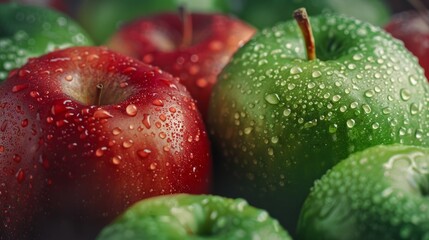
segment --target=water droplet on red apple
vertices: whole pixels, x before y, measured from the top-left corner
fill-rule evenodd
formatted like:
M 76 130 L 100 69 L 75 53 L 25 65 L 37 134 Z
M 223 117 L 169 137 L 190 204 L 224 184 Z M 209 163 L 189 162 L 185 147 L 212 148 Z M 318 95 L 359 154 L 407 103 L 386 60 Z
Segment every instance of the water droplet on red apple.
M 50 116 L 46 118 L 46 122 L 48 123 L 52 123 L 53 121 L 53 117 Z
M 127 73 L 134 72 L 137 70 L 135 67 L 128 67 L 124 69 L 123 72 L 123 73 Z
M 129 149 L 127 148 L 129 148 L 134 144 L 133 140 L 129 139 L 129 140 L 123 142 L 122 144 L 123 148 Z
M 165 120 L 166 122 L 167 117 L 163 114 L 162 113 L 159 117 L 160 120 L 164 122 Z
M 149 167 L 150 170 L 155 170 L 156 169 L 156 165 L 158 164 L 154 163 L 151 163 Z
M 121 162 L 122 157 L 120 156 L 114 156 L 112 159 L 112 163 L 115 165 L 119 165 Z
M 175 113 L 176 112 L 176 108 L 172 107 L 170 107 L 169 110 L 171 113 Z
M 31 91 L 30 94 L 31 97 L 35 98 L 40 97 L 40 93 L 36 91 Z
M 152 128 L 151 127 L 150 119 L 150 115 L 148 114 L 144 114 L 144 116 L 142 122 L 144 126 L 148 129 Z
M 51 113 L 54 115 L 58 115 L 65 112 L 67 110 L 66 107 L 63 102 L 57 102 L 59 103 L 55 103 L 51 108 Z
M 22 119 L 21 126 L 23 127 L 27 127 L 28 125 L 28 119 L 24 119 L 23 121 Z
M 28 84 L 18 84 L 20 85 L 16 85 L 12 87 L 12 92 L 15 93 L 23 90 L 27 88 L 28 86 Z
M 13 161 L 17 163 L 21 162 L 22 159 L 20 155 L 16 154 L 14 154 L 13 157 Z
M 148 149 L 144 149 L 142 150 L 138 150 L 137 153 L 139 157 L 143 158 L 147 158 L 151 152 L 152 151 Z
M 72 81 L 73 80 L 73 76 L 71 75 L 67 75 L 65 78 L 66 81 Z
M 159 99 L 155 99 L 152 103 L 153 105 L 158 106 L 164 106 L 164 105 L 163 101 Z
M 0 153 L 3 153 L 5 149 L 6 148 L 2 145 L 0 145 Z
M 22 183 L 24 181 L 25 177 L 25 171 L 21 169 L 20 168 L 16 174 L 16 178 L 18 182 L 18 183 Z
M 137 113 L 137 107 L 133 104 L 131 104 L 126 107 L 126 111 L 127 115 L 131 116 L 135 116 Z
M 30 73 L 30 71 L 29 70 L 21 69 L 20 71 L 19 69 L 18 76 L 20 77 L 24 77 Z
M 108 148 L 104 147 L 100 147 L 102 148 L 98 148 L 95 152 L 95 156 L 97 157 L 100 157 L 104 155 L 104 151 Z
M 103 109 L 100 108 L 98 109 L 94 112 L 93 117 L 99 119 L 103 119 L 112 118 L 113 116 L 112 114 L 107 111 Z
M 166 133 L 165 132 L 161 132 L 160 131 L 159 136 L 161 139 L 165 139 L 166 137 Z
M 122 129 L 118 127 L 114 128 L 112 131 L 113 135 L 117 136 L 118 135 L 121 133 L 122 133 Z

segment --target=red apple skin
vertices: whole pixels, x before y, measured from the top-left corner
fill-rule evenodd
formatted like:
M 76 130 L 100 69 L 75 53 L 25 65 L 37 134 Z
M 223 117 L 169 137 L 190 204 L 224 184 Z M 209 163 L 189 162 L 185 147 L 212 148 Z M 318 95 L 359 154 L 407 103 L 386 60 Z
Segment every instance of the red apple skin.
M 408 11 L 406 12 L 399 13 L 393 16 L 391 21 L 385 26 L 385 30 L 391 34 L 394 37 L 403 41 L 406 48 L 411 52 L 418 58 L 420 65 L 424 68 L 425 72 L 425 76 L 429 79 L 429 22 L 425 21 L 418 12 L 414 11 Z
M 194 13 L 190 15 L 192 24 L 192 43 L 187 46 L 182 46 L 183 22 L 177 13 L 164 13 L 142 18 L 125 24 L 108 42 L 108 47 L 124 54 L 138 58 L 147 63 L 155 65 L 179 78 L 197 102 L 198 107 L 204 118 L 206 115 L 212 88 L 217 80 L 217 76 L 239 47 L 246 43 L 254 34 L 256 30 L 251 26 L 233 17 L 217 14 Z
M 141 199 L 157 195 L 183 192 L 197 194 L 211 192 L 211 158 L 209 141 L 201 116 L 188 92 L 177 79 L 159 69 L 100 47 L 76 47 L 50 53 L 39 58 L 32 59 L 20 69 L 12 71 L 0 89 L 0 184 L 1 221 L 0 231 L 6 239 L 50 239 L 45 230 L 54 231 L 59 228 L 55 224 L 66 224 L 79 231 L 88 232 L 77 235 L 75 239 L 93 239 L 100 229 L 133 203 Z M 104 87 L 101 93 L 100 104 L 96 103 L 96 83 L 102 83 Z

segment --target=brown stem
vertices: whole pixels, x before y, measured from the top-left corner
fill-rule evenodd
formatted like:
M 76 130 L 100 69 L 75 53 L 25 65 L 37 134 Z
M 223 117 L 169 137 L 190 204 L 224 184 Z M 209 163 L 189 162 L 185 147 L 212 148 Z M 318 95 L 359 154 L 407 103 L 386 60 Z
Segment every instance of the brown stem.
M 417 10 L 421 17 L 425 22 L 429 27 L 429 12 L 427 8 L 423 3 L 421 0 L 408 0 L 409 3 Z
M 312 60 L 316 59 L 316 54 L 315 43 L 311 26 L 308 16 L 308 15 L 305 8 L 300 8 L 296 10 L 295 10 L 293 14 L 293 16 L 295 19 L 303 35 L 305 41 L 307 53 L 307 58 L 308 60 Z
M 186 47 L 191 45 L 192 39 L 192 22 L 191 15 L 188 11 L 184 5 L 180 5 L 178 11 L 179 11 L 179 15 L 181 19 L 183 26 L 182 41 L 180 47 Z
M 100 105 L 101 105 L 102 89 L 103 91 L 104 85 L 101 83 L 100 83 L 96 85 L 96 91 L 95 102 L 94 100 L 95 104 Z

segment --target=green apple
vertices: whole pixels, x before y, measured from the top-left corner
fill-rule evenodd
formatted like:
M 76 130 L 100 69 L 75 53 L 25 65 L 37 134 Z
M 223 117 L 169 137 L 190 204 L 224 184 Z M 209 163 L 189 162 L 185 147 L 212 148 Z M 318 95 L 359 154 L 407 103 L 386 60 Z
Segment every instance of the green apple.
M 302 7 L 305 7 L 310 15 L 314 15 L 319 14 L 326 10 L 332 11 L 355 17 L 362 20 L 367 21 L 373 24 L 381 26 L 388 22 L 391 14 L 390 10 L 387 5 L 383 0 L 300 0 L 270 0 L 266 1 L 254 0 L 242 0 L 231 5 L 232 11 L 239 17 L 253 25 L 260 28 L 271 26 L 280 21 L 285 21 L 292 18 L 289 14 L 284 14 L 291 12 L 295 9 Z
M 341 15 L 328 13 L 311 18 L 316 48 L 307 36 L 304 40 L 297 22 L 289 21 L 261 31 L 237 52 L 230 63 L 225 67 L 213 89 L 209 111 L 208 124 L 216 156 L 215 165 L 215 188 L 218 194 L 234 197 L 243 197 L 256 206 L 266 209 L 293 233 L 301 206 L 314 180 L 318 179 L 330 168 L 350 154 L 374 145 L 396 143 L 429 146 L 429 112 L 428 107 L 429 87 L 416 58 L 404 48 L 403 44 L 378 27 Z M 300 24 L 305 34 L 312 33 L 304 25 Z
M 23 5 L 15 3 L 0 3 L 0 81 L 4 80 L 10 70 L 20 67 L 31 57 L 35 57 L 60 48 L 82 45 L 92 45 L 92 41 L 81 27 L 71 19 L 65 15 L 54 10 L 30 5 Z
M 213 195 L 201 195 L 176 194 L 172 195 L 165 195 L 144 200 L 137 203 L 131 207 L 114 222 L 103 230 L 97 238 L 97 240 L 122 240 L 149 239 L 153 240 L 162 239 L 179 240 L 192 239 L 196 240 L 209 239 L 236 240 L 243 239 L 255 239 L 286 240 L 291 239 L 287 232 L 281 227 L 277 220 L 271 218 L 266 211 L 252 207 L 244 199 L 231 199 Z
M 297 230 L 299 239 L 324 239 L 335 240 L 346 239 L 350 240 L 367 239 L 429 239 L 429 200 L 427 196 L 429 192 L 429 148 L 397 145 L 384 146 L 379 145 L 351 155 L 346 159 L 338 164 L 318 181 L 315 184 L 306 200 L 300 216 Z
M 105 43 L 113 33 L 117 31 L 120 25 L 125 22 L 138 17 L 163 11 L 177 11 L 178 7 L 184 5 L 192 11 L 217 11 L 226 12 L 228 9 L 228 5 L 225 0 L 120 0 L 83 0 L 78 9 L 77 18 L 81 24 L 89 33 L 97 43 Z

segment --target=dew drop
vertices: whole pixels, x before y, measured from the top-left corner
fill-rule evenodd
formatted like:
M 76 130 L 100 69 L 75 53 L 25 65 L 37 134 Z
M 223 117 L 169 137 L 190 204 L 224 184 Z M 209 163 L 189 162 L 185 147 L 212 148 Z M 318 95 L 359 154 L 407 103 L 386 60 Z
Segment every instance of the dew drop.
M 290 74 L 295 75 L 293 74 L 297 74 L 303 72 L 303 71 L 300 67 L 296 66 L 293 66 L 290 70 Z
M 150 116 L 149 114 L 144 114 L 142 122 L 144 126 L 148 129 L 152 128 L 151 127 Z
M 21 169 L 20 168 L 16 174 L 16 178 L 18 182 L 18 183 L 22 183 L 24 181 L 25 177 L 25 171 Z
M 100 108 L 101 109 L 98 109 L 94 112 L 93 117 L 99 119 L 103 119 L 112 118 L 113 116 L 112 114 L 105 110 Z
M 416 77 L 414 75 L 410 75 L 409 78 L 409 80 L 410 84 L 414 86 L 417 85 L 418 81 Z
M 273 105 L 278 104 L 280 101 L 280 99 L 278 95 L 276 94 L 269 94 L 265 96 L 265 100 L 269 103 Z
M 362 108 L 364 111 L 364 112 L 368 114 L 369 113 L 373 110 L 371 108 L 368 104 L 364 104 L 363 103 Z
M 142 150 L 138 150 L 137 153 L 139 157 L 143 158 L 147 158 L 151 152 L 152 151 L 148 149 L 144 149 Z
M 419 107 L 416 103 L 412 103 L 411 105 L 410 103 L 410 111 L 411 115 L 416 115 L 419 111 Z
M 16 85 L 12 87 L 12 92 L 15 93 L 23 90 L 27 88 L 28 86 L 28 84 L 18 84 L 20 85 Z
M 313 78 L 317 78 L 321 76 L 323 74 L 321 72 L 317 70 L 317 71 L 312 72 L 312 76 Z
M 273 148 L 269 148 L 267 149 L 268 155 L 273 156 L 274 155 L 274 151 Z
M 364 95 L 366 95 L 364 96 L 370 98 L 374 96 L 375 93 L 374 90 L 370 89 L 372 90 L 369 90 L 365 91 Z
M 271 139 L 271 142 L 275 144 L 278 143 L 279 139 L 277 136 L 273 136 Z
M 331 124 L 329 127 L 328 131 L 330 132 L 328 133 L 335 133 L 336 132 L 338 127 L 337 124 Z
M 126 111 L 127 115 L 132 116 L 136 116 L 137 113 L 137 109 L 136 105 L 132 104 L 131 104 L 126 107 Z
M 253 130 L 253 128 L 252 127 L 248 127 L 244 129 L 244 133 L 247 135 L 250 134 Z
M 66 81 L 72 81 L 73 80 L 73 76 L 71 75 L 67 75 L 65 78 Z
M 348 128 L 353 128 L 355 124 L 355 120 L 354 119 L 351 119 L 347 120 L 346 124 Z
M 373 122 L 372 127 L 374 130 L 379 128 L 379 123 L 374 123 Z
M 403 89 L 400 90 L 400 96 L 402 100 L 407 101 L 411 98 L 411 94 L 408 89 L 403 88 Z
M 122 133 L 122 129 L 118 127 L 114 128 L 112 131 L 113 135 L 117 136 L 118 135 L 121 133 Z
M 156 163 L 151 163 L 149 167 L 150 170 L 155 170 L 156 168 Z
M 122 144 L 123 148 L 127 149 L 133 146 L 134 143 L 133 140 L 129 139 L 129 140 L 123 142 Z
M 112 164 L 117 165 L 119 165 L 121 162 L 121 156 L 114 156 L 112 159 Z
M 352 57 L 354 61 L 355 60 L 358 61 L 362 59 L 363 59 L 363 54 L 359 53 L 356 54 L 352 56 L 354 57 Z
M 283 115 L 287 117 L 288 116 L 291 114 L 291 109 L 286 109 L 283 111 Z
M 155 99 L 152 103 L 153 105 L 158 106 L 164 106 L 164 105 L 163 101 L 159 99 Z
M 108 148 L 104 147 L 100 147 L 102 148 L 98 148 L 95 153 L 96 158 L 97 157 L 100 157 L 104 155 L 104 151 Z

